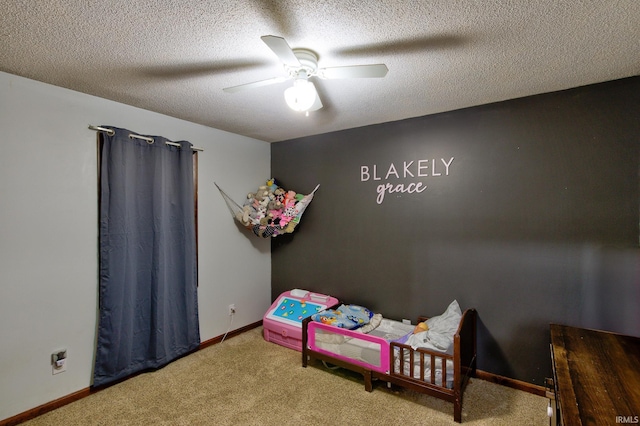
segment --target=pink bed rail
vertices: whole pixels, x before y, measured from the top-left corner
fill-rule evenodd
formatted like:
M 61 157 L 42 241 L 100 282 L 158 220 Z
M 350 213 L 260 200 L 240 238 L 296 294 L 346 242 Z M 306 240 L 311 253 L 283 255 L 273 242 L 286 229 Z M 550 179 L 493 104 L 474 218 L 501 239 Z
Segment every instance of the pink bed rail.
M 362 333 L 334 326 L 328 325 L 314 321 L 310 321 L 308 327 L 308 348 L 316 352 L 322 353 L 353 364 L 385 374 L 389 374 L 390 356 L 390 342 L 383 338 Z M 316 345 L 316 330 L 324 330 L 330 333 L 343 335 L 346 337 L 372 343 L 378 346 L 379 360 L 379 365 L 375 365 L 326 350 Z

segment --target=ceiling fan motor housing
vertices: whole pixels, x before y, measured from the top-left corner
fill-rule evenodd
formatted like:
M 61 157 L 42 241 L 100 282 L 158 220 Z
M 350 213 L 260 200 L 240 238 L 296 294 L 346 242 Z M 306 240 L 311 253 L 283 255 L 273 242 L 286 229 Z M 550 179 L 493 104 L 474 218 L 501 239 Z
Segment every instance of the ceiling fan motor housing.
M 301 71 L 304 71 L 308 77 L 315 75 L 318 69 L 318 64 L 317 66 L 318 59 L 317 55 L 313 51 L 306 49 L 298 48 L 293 50 L 294 54 L 300 63 L 300 66 L 295 67 L 287 66 L 288 71 L 290 75 L 294 78 L 299 77 Z

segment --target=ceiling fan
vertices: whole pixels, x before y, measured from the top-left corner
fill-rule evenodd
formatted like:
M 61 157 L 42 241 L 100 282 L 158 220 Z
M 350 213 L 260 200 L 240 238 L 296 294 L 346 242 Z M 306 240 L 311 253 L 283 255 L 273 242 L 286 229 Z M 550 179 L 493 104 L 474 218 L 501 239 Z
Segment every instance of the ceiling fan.
M 382 78 L 389 72 L 385 64 L 359 65 L 322 68 L 318 68 L 318 57 L 314 52 L 308 49 L 300 48 L 292 49 L 284 38 L 271 35 L 261 36 L 262 41 L 273 51 L 283 64 L 287 75 L 225 88 L 222 90 L 231 93 L 278 83 L 293 79 L 293 86 L 286 89 L 284 93 L 286 103 L 292 110 L 305 112 L 308 116 L 308 112 L 318 110 L 323 106 L 313 82 L 309 81 L 309 77 L 318 77 L 322 79 L 369 78 Z

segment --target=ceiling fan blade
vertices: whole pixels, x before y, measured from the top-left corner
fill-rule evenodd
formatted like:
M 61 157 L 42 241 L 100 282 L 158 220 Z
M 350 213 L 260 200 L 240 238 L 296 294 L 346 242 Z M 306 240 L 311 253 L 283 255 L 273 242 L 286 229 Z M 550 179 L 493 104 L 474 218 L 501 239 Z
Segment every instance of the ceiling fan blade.
M 320 69 L 317 74 L 320 78 L 329 79 L 360 78 L 381 78 L 386 76 L 388 69 L 385 64 L 376 64 L 372 65 L 360 65 L 324 68 Z
M 301 65 L 298 59 L 284 38 L 270 35 L 265 36 L 260 37 L 266 45 L 272 50 L 285 65 L 292 67 L 300 67 Z
M 223 88 L 223 91 L 229 93 L 234 93 L 242 90 L 255 88 L 283 82 L 289 79 L 286 77 L 275 77 L 270 79 L 253 82 L 231 87 Z

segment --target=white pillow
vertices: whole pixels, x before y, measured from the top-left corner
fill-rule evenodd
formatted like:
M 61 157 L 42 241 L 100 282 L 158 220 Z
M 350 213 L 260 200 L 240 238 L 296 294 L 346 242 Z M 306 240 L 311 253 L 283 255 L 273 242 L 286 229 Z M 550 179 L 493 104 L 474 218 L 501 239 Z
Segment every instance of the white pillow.
M 429 328 L 427 331 L 417 333 L 411 336 L 407 340 L 407 344 L 415 349 L 419 347 L 438 351 L 445 352 L 451 355 L 453 352 L 453 337 L 458 328 L 461 319 L 462 313 L 457 300 L 454 299 L 443 314 L 431 318 L 426 321 Z
M 454 299 L 443 314 L 431 318 L 426 321 L 430 331 L 432 331 L 443 334 L 450 335 L 452 339 L 457 330 L 461 319 L 462 313 L 457 300 Z

